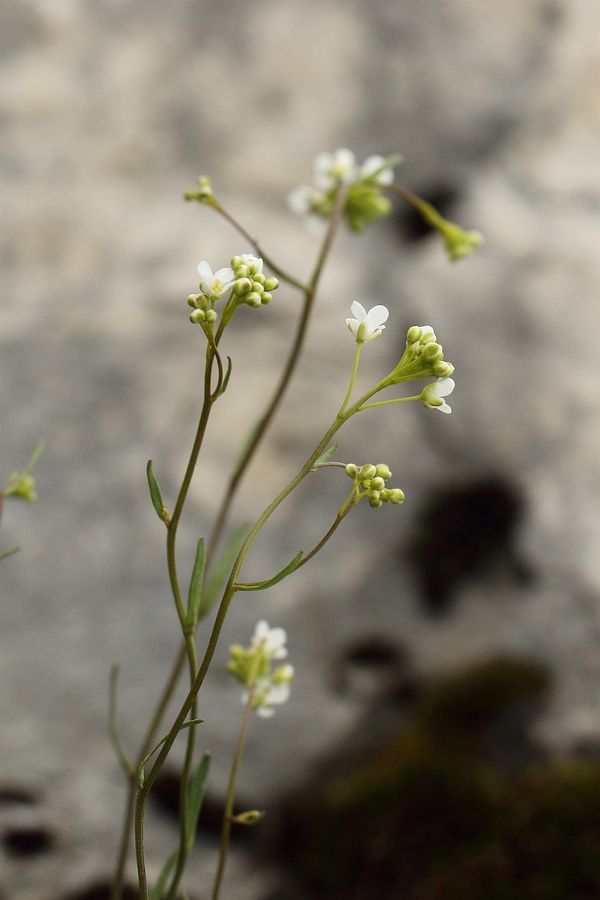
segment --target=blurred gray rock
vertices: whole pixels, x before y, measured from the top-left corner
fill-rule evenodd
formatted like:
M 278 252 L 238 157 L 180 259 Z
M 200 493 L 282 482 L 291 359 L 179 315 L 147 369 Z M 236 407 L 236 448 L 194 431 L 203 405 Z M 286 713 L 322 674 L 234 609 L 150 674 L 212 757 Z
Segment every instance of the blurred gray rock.
M 454 193 L 453 218 L 486 234 L 486 245 L 469 260 L 450 266 L 435 236 L 403 243 L 396 218 L 375 226 L 362 238 L 341 234 L 323 281 L 305 359 L 235 508 L 234 522 L 254 518 L 312 449 L 344 395 L 353 351 L 344 323 L 351 300 L 389 305 L 392 317 L 382 340 L 365 348 L 360 378 L 367 384 L 395 363 L 407 324 L 432 323 L 458 373 L 451 418 L 413 406 L 366 414 L 344 433 L 339 459 L 388 461 L 408 499 L 401 509 L 359 509 L 313 564 L 264 595 L 245 597 L 232 610 L 205 699 L 200 743 L 214 750 L 213 791 L 223 791 L 240 712 L 238 692 L 222 672 L 228 643 L 247 639 L 260 616 L 286 627 L 297 678 L 291 702 L 270 721 L 253 727 L 239 787 L 261 807 L 353 728 L 364 700 L 334 693 L 331 670 L 335 655 L 358 635 L 380 633 L 408 648 L 415 671 L 429 671 L 502 649 L 539 657 L 553 666 L 561 688 L 540 730 L 549 747 L 561 749 L 600 735 L 600 554 L 598 333 L 600 162 L 598 83 L 600 10 L 594 0 L 516 0 L 492 5 L 476 0 L 349 3 L 302 0 L 206 0 L 196 3 L 125 0 L 3 0 L 0 4 L 0 178 L 2 183 L 0 333 L 1 422 L 0 455 L 5 478 L 26 461 L 41 435 L 47 444 L 37 472 L 39 504 L 5 504 L 1 548 L 21 544 L 21 553 L 0 564 L 1 780 L 34 791 L 36 804 L 0 807 L 0 837 L 18 821 L 53 834 L 52 849 L 25 859 L 4 853 L 0 890 L 9 898 L 49 900 L 110 874 L 123 798 L 121 777 L 106 736 L 107 681 L 110 663 L 121 662 L 120 723 L 124 745 L 134 749 L 178 645 L 163 556 L 163 533 L 147 498 L 144 468 L 150 457 L 171 506 L 196 426 L 203 348 L 200 333 L 188 324 L 185 297 L 195 286 L 199 258 L 217 267 L 250 248 L 208 210 L 181 201 L 200 173 L 211 174 L 220 198 L 283 266 L 305 276 L 318 246 L 286 210 L 285 194 L 311 178 L 312 157 L 320 150 L 352 145 L 360 159 L 374 152 L 403 152 L 402 183 L 425 193 L 442 189 Z M 402 550 L 430 488 L 493 473 L 523 490 L 529 510 L 518 544 L 539 576 L 533 586 L 517 588 L 506 578 L 463 586 L 452 614 L 433 622 L 423 611 Z M 286 354 L 298 307 L 293 291 L 281 288 L 269 309 L 241 311 L 226 340 L 235 368 L 201 461 L 178 545 L 184 572 L 219 503 L 219 487 Z M 346 487 L 335 472 L 320 472 L 281 512 L 247 568 L 250 579 L 274 571 L 327 530 Z M 239 852 L 232 860 L 229 895 L 243 900 L 268 890 L 269 878 Z M 147 840 L 152 875 L 176 837 L 171 826 L 151 813 Z M 203 891 L 214 859 L 206 849 L 192 858 L 189 885 Z

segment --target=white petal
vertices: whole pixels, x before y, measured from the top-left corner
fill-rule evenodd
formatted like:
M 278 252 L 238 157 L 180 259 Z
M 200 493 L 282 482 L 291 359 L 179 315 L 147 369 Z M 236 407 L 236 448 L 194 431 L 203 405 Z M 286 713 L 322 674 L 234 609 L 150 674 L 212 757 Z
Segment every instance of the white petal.
M 214 280 L 219 280 L 222 285 L 230 284 L 234 278 L 234 274 L 233 270 L 229 267 L 223 267 L 214 273 Z
M 308 187 L 304 186 L 302 187 L 298 187 L 289 194 L 287 200 L 289 208 L 297 215 L 307 215 L 311 209 L 311 201 L 312 189 Z
M 207 261 L 201 261 L 198 265 L 197 269 L 200 275 L 202 283 L 212 284 L 213 279 L 213 275 L 211 267 Z
M 357 331 L 360 323 L 356 319 L 352 318 L 348 318 L 345 320 L 349 329 L 356 338 L 357 335 Z
M 256 711 L 259 716 L 263 718 L 269 718 L 273 716 L 275 712 L 273 708 L 263 706 L 259 706 Z
M 451 394 L 455 387 L 455 383 L 453 379 L 449 377 L 445 377 L 438 380 L 435 384 L 435 392 L 437 396 L 442 398 L 447 396 Z
M 444 403 L 440 406 L 434 408 L 436 409 L 443 413 L 450 414 L 451 412 L 451 408 L 444 400 Z
M 358 301 L 354 301 L 351 306 L 351 311 L 356 319 L 360 323 L 367 321 L 367 313 L 364 307 Z
M 377 327 L 383 327 L 383 323 L 385 323 L 389 316 L 389 311 L 384 305 L 377 305 L 369 310 L 367 316 L 368 324 Z

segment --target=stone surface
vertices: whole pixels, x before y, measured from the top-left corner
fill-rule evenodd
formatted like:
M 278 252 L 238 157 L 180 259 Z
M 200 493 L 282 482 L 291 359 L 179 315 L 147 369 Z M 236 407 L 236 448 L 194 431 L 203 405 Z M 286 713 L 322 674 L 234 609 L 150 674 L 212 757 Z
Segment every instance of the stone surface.
M 203 171 L 211 175 L 222 200 L 283 266 L 306 276 L 318 246 L 284 206 L 288 190 L 309 180 L 316 151 L 350 145 L 361 159 L 373 152 L 403 152 L 402 183 L 426 193 L 444 188 L 456 192 L 453 217 L 486 233 L 486 246 L 470 260 L 449 266 L 435 236 L 403 244 L 395 220 L 377 225 L 362 238 L 341 234 L 324 277 L 306 355 L 236 507 L 235 522 L 253 518 L 295 471 L 333 416 L 346 387 L 353 346 L 343 323 L 351 300 L 389 305 L 392 317 L 382 340 L 365 348 L 361 377 L 366 384 L 395 363 L 405 326 L 430 321 L 458 371 L 451 418 L 411 407 L 373 412 L 348 426 L 339 458 L 387 460 L 408 497 L 401 509 L 359 510 L 313 564 L 267 594 L 246 597 L 232 611 L 203 706 L 202 740 L 214 751 L 213 791 L 222 792 L 239 720 L 239 698 L 222 669 L 229 641 L 245 639 L 261 616 L 288 629 L 297 678 L 292 701 L 271 720 L 253 728 L 240 779 L 243 794 L 262 807 L 351 729 L 362 707 L 359 699 L 334 693 L 330 664 L 339 650 L 360 633 L 385 633 L 407 647 L 416 672 L 429 671 L 504 648 L 542 658 L 555 667 L 560 691 L 540 729 L 551 748 L 600 736 L 599 666 L 600 539 L 597 311 L 600 173 L 598 12 L 596 0 L 515 0 L 491 6 L 479 0 L 346 3 L 303 0 L 171 2 L 52 0 L 0 2 L 0 178 L 2 183 L 0 333 L 0 455 L 5 476 L 26 461 L 41 435 L 47 444 L 37 472 L 40 500 L 36 507 L 5 503 L 1 547 L 21 544 L 21 553 L 0 565 L 1 779 L 39 792 L 37 806 L 0 809 L 2 830 L 18 819 L 55 835 L 52 851 L 25 860 L 4 856 L 0 888 L 8 898 L 56 898 L 110 872 L 122 800 L 121 778 L 106 736 L 107 679 L 111 662 L 121 662 L 120 725 L 125 746 L 135 746 L 177 646 L 177 628 L 168 598 L 161 528 L 147 499 L 144 468 L 151 456 L 166 497 L 173 498 L 195 429 L 203 348 L 185 305 L 201 257 L 218 267 L 248 246 L 208 210 L 182 203 L 181 195 Z M 538 576 L 533 586 L 517 588 L 501 574 L 494 583 L 466 585 L 451 615 L 434 622 L 422 612 L 401 548 L 431 487 L 493 473 L 521 487 L 530 508 L 519 541 Z M 180 541 L 181 566 L 190 565 L 196 539 L 206 531 L 219 500 L 218 485 L 285 355 L 299 300 L 283 287 L 268 309 L 243 311 L 227 336 L 235 370 L 199 467 Z M 275 570 L 327 529 L 345 486 L 335 472 L 318 474 L 281 513 L 248 568 L 251 579 Z M 270 878 L 238 852 L 232 867 L 231 893 L 242 898 L 264 894 Z M 174 831 L 151 812 L 149 824 L 150 867 L 155 872 Z M 190 885 L 199 894 L 212 862 L 199 852 L 192 862 Z

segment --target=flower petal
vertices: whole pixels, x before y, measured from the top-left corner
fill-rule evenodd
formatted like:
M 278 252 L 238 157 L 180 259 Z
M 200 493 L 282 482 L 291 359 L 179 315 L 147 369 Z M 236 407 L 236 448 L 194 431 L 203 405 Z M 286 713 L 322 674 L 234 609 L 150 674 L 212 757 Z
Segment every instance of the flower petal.
M 354 301 L 351 306 L 351 311 L 356 319 L 360 323 L 367 321 L 367 312 L 360 302 Z

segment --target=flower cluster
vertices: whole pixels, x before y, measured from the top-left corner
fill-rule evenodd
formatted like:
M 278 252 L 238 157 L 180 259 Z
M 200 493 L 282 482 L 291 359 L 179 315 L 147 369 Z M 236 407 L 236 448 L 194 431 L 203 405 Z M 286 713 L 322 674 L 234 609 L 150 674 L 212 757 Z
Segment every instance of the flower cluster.
M 431 204 L 419 199 L 417 205 L 421 214 L 427 223 L 437 230 L 442 237 L 450 260 L 455 261 L 469 256 L 475 247 L 482 245 L 484 239 L 481 233 L 475 230 L 466 231 L 456 224 L 443 218 Z
M 289 207 L 296 213 L 306 217 L 310 230 L 321 233 L 333 212 L 340 187 L 344 184 L 346 192 L 343 215 L 352 230 L 361 231 L 370 223 L 390 213 L 392 207 L 388 199 L 382 195 L 381 189 L 394 181 L 393 167 L 401 161 L 399 155 L 387 158 L 377 155 L 371 156 L 360 166 L 356 165 L 355 156 L 349 149 L 341 148 L 334 152 L 318 154 L 314 161 L 315 187 L 302 186 L 296 189 L 288 197 Z
M 354 481 L 358 497 L 367 496 L 372 507 L 377 508 L 381 506 L 383 502 L 389 502 L 396 505 L 404 502 L 404 494 L 402 490 L 397 488 L 391 489 L 385 487 L 385 482 L 390 478 L 392 473 L 387 465 L 383 464 L 374 465 L 369 463 L 359 467 L 354 464 L 348 464 L 345 468 L 346 472 Z
M 378 305 L 372 308 L 367 312 L 359 302 L 355 300 L 350 307 L 354 317 L 346 319 L 346 323 L 349 329 L 359 344 L 373 340 L 379 337 L 385 327 L 384 323 L 386 322 L 389 316 L 389 311 L 384 305 Z
M 278 279 L 273 276 L 268 277 L 263 274 L 263 260 L 250 254 L 244 254 L 232 258 L 230 267 L 224 267 L 213 273 L 208 261 L 201 261 L 198 265 L 198 272 L 200 276 L 199 293 L 190 295 L 186 300 L 193 309 L 189 319 L 195 324 L 211 324 L 218 318 L 214 308 L 217 301 L 225 295 L 229 295 L 228 299 L 234 298 L 233 306 L 227 318 L 231 316 L 236 306 L 242 303 L 255 307 L 268 304 L 272 298 L 272 293 L 279 285 Z
M 385 380 L 386 385 L 402 383 L 433 376 L 439 379 L 448 379 L 454 371 L 454 365 L 444 360 L 442 346 L 437 342 L 435 334 L 431 326 L 413 326 L 407 331 L 406 348 L 400 361 L 392 373 Z
M 285 630 L 281 628 L 270 628 L 265 620 L 260 620 L 257 625 L 249 646 L 230 645 L 230 660 L 227 666 L 228 671 L 246 687 L 241 697 L 244 704 L 251 698 L 251 706 L 261 717 L 271 717 L 274 713 L 274 706 L 284 703 L 290 696 L 290 683 L 293 679 L 294 671 L 290 664 L 281 665 L 272 670 L 272 661 L 287 657 L 286 642 L 287 638 Z

